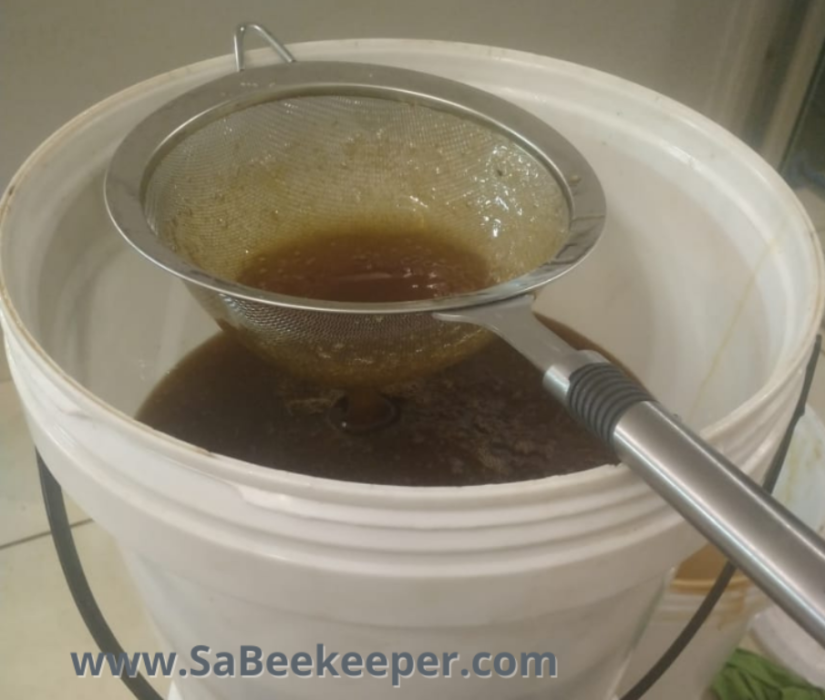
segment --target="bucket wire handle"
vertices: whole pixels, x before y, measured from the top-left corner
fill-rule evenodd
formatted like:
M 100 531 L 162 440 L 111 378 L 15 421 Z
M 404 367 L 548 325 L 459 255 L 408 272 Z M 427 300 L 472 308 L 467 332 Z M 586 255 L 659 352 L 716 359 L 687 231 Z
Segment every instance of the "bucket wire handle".
M 237 71 L 242 72 L 245 68 L 245 59 L 244 42 L 247 32 L 251 30 L 259 34 L 276 52 L 286 63 L 296 62 L 295 58 L 282 42 L 270 32 L 267 28 L 260 24 L 252 22 L 239 24 L 234 35 L 234 53 Z

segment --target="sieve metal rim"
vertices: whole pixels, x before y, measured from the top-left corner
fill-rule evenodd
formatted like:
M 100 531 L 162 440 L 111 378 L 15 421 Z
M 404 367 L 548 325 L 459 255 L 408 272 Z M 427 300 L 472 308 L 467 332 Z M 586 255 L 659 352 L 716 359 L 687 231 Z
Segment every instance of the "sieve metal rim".
M 512 103 L 483 90 L 459 82 L 416 71 L 372 64 L 328 61 L 307 61 L 270 65 L 227 75 L 198 87 L 172 100 L 142 120 L 126 137 L 112 156 L 105 178 L 104 197 L 111 220 L 128 243 L 150 261 L 187 282 L 223 295 L 273 306 L 310 311 L 381 314 L 443 312 L 493 303 L 534 291 L 569 271 L 587 255 L 597 242 L 604 226 L 606 204 L 601 184 L 588 162 L 568 141 L 544 121 Z M 160 241 L 145 217 L 143 203 L 146 186 L 154 168 L 175 145 L 195 131 L 227 114 L 270 101 L 321 95 L 364 96 L 402 101 L 449 112 L 472 120 L 507 136 L 540 162 L 553 175 L 565 197 L 569 211 L 568 236 L 563 246 L 552 258 L 526 274 L 479 291 L 430 300 L 395 303 L 345 303 L 294 297 L 260 290 L 209 273 L 188 262 Z

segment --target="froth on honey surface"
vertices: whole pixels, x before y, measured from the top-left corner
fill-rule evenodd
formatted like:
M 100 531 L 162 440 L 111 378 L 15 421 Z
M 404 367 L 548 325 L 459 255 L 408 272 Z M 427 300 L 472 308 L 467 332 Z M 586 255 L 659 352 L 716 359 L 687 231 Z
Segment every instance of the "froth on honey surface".
M 502 341 L 495 340 L 459 364 L 426 378 L 389 387 L 384 391 L 398 405 L 399 419 L 388 427 L 365 434 L 349 434 L 334 426 L 328 415 L 342 393 L 305 382 L 258 358 L 228 334 L 219 334 L 189 355 L 158 385 L 139 412 L 138 419 L 155 428 L 210 451 L 264 466 L 315 476 L 346 481 L 407 486 L 462 486 L 515 482 L 580 471 L 616 461 L 611 452 L 576 423 L 542 390 L 541 372 Z M 591 346 L 579 337 L 557 327 L 575 347 Z
M 554 172 L 506 134 L 450 112 L 400 101 L 363 97 L 307 96 L 270 101 L 231 113 L 193 132 L 167 153 L 147 183 L 145 199 L 160 240 L 189 262 L 207 273 L 230 280 L 261 251 L 292 238 L 303 238 L 333 226 L 381 222 L 386 229 L 409 226 L 433 227 L 452 236 L 455 242 L 486 257 L 502 282 L 536 268 L 562 248 L 569 234 L 569 206 Z
M 256 254 L 238 276 L 238 281 L 249 286 L 294 297 L 341 302 L 400 302 L 433 299 L 477 291 L 495 283 L 486 261 L 471 249 L 456 243 L 447 235 L 435 230 L 395 229 L 388 232 L 381 227 L 362 224 L 353 229 L 345 228 L 325 230 L 299 238 L 294 238 Z

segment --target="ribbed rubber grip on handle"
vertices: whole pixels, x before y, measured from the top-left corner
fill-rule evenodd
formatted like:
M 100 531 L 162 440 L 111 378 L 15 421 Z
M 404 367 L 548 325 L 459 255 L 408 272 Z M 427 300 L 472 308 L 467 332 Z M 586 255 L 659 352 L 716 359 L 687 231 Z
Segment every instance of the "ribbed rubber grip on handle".
M 567 402 L 570 413 L 583 425 L 606 443 L 610 444 L 614 429 L 622 416 L 630 407 L 640 402 L 653 401 L 652 396 L 637 383 L 615 366 L 606 362 L 595 362 L 577 369 L 570 375 Z

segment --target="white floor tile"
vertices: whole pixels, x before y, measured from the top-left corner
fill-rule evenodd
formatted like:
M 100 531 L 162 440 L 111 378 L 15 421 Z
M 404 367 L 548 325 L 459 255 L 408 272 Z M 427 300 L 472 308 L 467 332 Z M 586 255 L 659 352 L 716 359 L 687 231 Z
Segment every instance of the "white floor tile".
M 0 550 L 0 676 L 0 697 L 12 699 L 41 700 L 132 700 L 132 695 L 119 680 L 110 676 L 76 678 L 69 652 L 98 651 L 72 601 L 58 563 L 51 538 L 48 536 Z M 119 554 L 111 538 L 96 525 L 89 522 L 74 529 L 77 545 L 92 588 L 110 625 L 126 651 L 130 652 L 159 650 L 158 643 L 137 599 Z M 162 695 L 167 691 L 167 681 L 152 680 Z
M 49 530 L 40 492 L 40 485 L 33 447 L 13 384 L 9 381 L 0 383 L 0 546 L 34 536 Z M 87 519 L 81 509 L 67 499 L 67 505 L 70 522 L 75 523 Z

